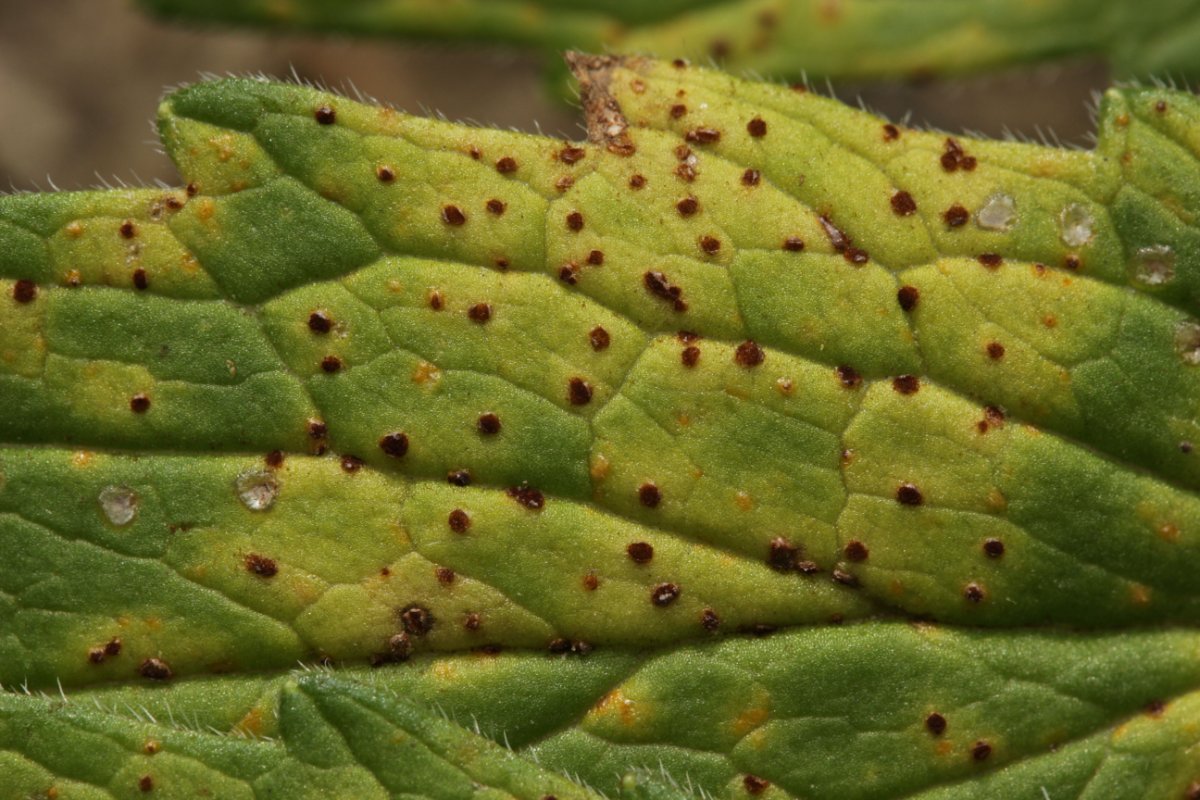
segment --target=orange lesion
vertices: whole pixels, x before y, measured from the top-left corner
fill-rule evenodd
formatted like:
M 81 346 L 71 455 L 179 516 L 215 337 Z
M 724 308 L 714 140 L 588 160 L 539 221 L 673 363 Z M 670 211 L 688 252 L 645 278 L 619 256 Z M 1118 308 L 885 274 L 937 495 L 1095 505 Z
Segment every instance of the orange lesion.
M 245 714 L 233 727 L 232 732 L 253 737 L 261 737 L 265 729 L 262 708 L 255 707 Z

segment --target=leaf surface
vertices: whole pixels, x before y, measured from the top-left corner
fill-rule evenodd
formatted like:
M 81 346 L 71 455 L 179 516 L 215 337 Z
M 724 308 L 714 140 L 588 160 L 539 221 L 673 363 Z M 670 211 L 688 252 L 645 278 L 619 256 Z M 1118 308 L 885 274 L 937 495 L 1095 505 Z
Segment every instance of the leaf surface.
M 536 47 L 554 57 L 568 49 L 718 60 L 726 69 L 794 77 L 823 76 L 843 78 L 918 77 L 976 71 L 1024 62 L 1087 55 L 1105 56 L 1121 75 L 1195 74 L 1200 67 L 1196 54 L 1200 25 L 1197 0 L 1151 0 L 1139 3 L 1098 3 L 1093 0 L 981 0 L 965 3 L 954 0 L 676 0 L 459 0 L 437 3 L 426 0 L 293 0 L 285 4 L 266 0 L 141 0 L 142 7 L 157 15 L 191 21 L 408 38 L 501 42 Z
M 998 797 L 1181 797 L 1198 778 L 1200 471 L 1194 452 L 1200 384 L 1196 98 L 1169 90 L 1113 90 L 1104 97 L 1098 148 L 1087 153 L 908 130 L 810 94 L 646 60 L 576 57 L 592 139 L 579 144 L 414 118 L 302 87 L 238 79 L 196 85 L 167 98 L 159 126 L 186 188 L 0 197 L 0 401 L 0 682 L 66 693 L 67 701 L 7 695 L 0 715 L 12 794 L 132 795 L 151 764 L 161 791 L 452 797 L 483 787 L 507 797 L 634 796 L 934 797 L 970 789 Z M 337 665 L 332 675 L 291 672 L 298 662 Z M 146 736 L 162 737 L 164 752 L 146 755 Z

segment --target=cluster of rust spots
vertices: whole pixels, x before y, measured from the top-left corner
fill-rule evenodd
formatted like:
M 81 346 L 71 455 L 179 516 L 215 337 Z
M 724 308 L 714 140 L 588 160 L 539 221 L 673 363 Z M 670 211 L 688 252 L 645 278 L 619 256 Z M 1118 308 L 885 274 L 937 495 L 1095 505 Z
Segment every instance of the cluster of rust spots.
M 1003 263 L 1003 259 L 1001 255 L 996 253 L 985 253 L 978 256 L 978 261 L 986 268 L 994 270 L 999 268 Z
M 747 122 L 747 131 L 750 136 L 754 138 L 761 138 L 766 136 L 768 131 L 768 126 L 765 120 L 760 117 L 756 117 Z
M 330 354 L 324 357 L 320 363 L 321 370 L 328 374 L 332 374 L 340 371 L 343 365 L 341 360 L 338 356 Z
M 984 541 L 982 547 L 983 551 L 988 558 L 997 559 L 1001 558 L 1004 554 L 1006 549 L 1003 541 L 997 538 L 989 538 Z
M 607 330 L 601 326 L 597 325 L 588 332 L 588 340 L 591 347 L 594 351 L 599 352 L 608 349 L 611 343 L 611 337 Z
M 451 470 L 447 474 L 447 482 L 452 485 L 460 487 L 466 487 L 471 485 L 472 481 L 471 473 L 467 469 Z
M 568 382 L 568 392 L 567 394 L 569 401 L 572 405 L 580 406 L 588 404 L 591 400 L 593 395 L 593 390 L 590 384 L 583 378 L 577 376 L 571 378 Z
M 523 483 L 518 486 L 510 487 L 507 491 L 508 496 L 513 499 L 525 508 L 536 511 L 541 511 L 545 505 L 545 498 L 542 492 L 537 489 L 530 486 L 526 483 Z
M 976 168 L 977 164 L 976 158 L 965 153 L 961 145 L 954 138 L 946 138 L 944 145 L 944 151 L 940 158 L 940 162 L 943 170 L 949 173 L 955 172 L 960 169 L 967 172 L 972 171 Z
M 398 615 L 404 631 L 411 636 L 424 636 L 431 631 L 435 623 L 434 617 L 428 609 L 418 604 L 411 604 L 400 611 Z
M 967 584 L 963 590 L 964 599 L 975 604 L 981 603 L 985 599 L 986 594 L 982 586 L 973 582 Z
M 761 346 L 752 340 L 746 340 L 737 346 L 734 353 L 734 362 L 738 365 L 745 368 L 752 368 L 761 365 L 765 360 L 765 353 Z
M 139 267 L 134 270 L 131 277 L 132 283 L 135 288 L 140 291 L 145 291 L 148 287 L 149 284 L 148 275 L 145 269 Z
M 682 295 L 682 288 L 672 284 L 665 273 L 655 270 L 647 270 L 643 276 L 643 284 L 647 291 L 656 297 L 670 303 L 675 311 L 681 313 L 687 310 L 688 306 Z
M 650 598 L 652 604 L 658 607 L 667 607 L 676 601 L 680 596 L 682 591 L 679 585 L 671 582 L 664 582 L 654 586 L 651 591 Z
M 1002 409 L 994 405 L 989 405 L 984 408 L 984 418 L 975 425 L 980 434 L 985 434 L 992 428 L 1002 428 L 1006 421 L 1006 414 Z
M 698 174 L 695 168 L 696 160 L 690 148 L 686 145 L 679 145 L 674 152 L 677 159 L 680 163 L 676 167 L 674 171 L 677 178 L 687 183 L 694 182 Z
M 819 218 L 820 223 L 828 238 L 834 250 L 842 255 L 846 261 L 856 266 L 861 266 L 869 261 L 869 254 L 864 250 L 853 246 L 853 242 L 850 236 L 836 226 L 828 215 L 822 214 Z
M 747 793 L 754 796 L 764 793 L 771 785 L 770 781 L 752 774 L 746 774 L 743 779 L 743 785 Z
M 721 618 L 713 608 L 706 608 L 701 612 L 700 619 L 701 627 L 710 632 L 714 632 L 719 629 L 721 622 Z
M 485 435 L 490 436 L 498 434 L 502 428 L 502 424 L 498 415 L 493 412 L 485 412 L 478 417 L 476 425 L 479 432 Z
M 252 574 L 264 578 L 273 578 L 278 572 L 278 566 L 275 560 L 266 556 L 254 553 L 250 553 L 244 557 L 243 562 L 246 570 Z
M 979 762 L 987 760 L 991 755 L 993 751 L 992 745 L 985 740 L 978 740 L 972 745 L 971 752 L 972 759 Z
M 322 105 L 314 110 L 314 116 L 317 122 L 322 125 L 333 125 L 336 121 L 336 111 L 330 105 Z
M 364 461 L 360 458 L 351 454 L 346 454 L 341 456 L 339 463 L 342 470 L 349 474 L 354 474 L 361 470 L 364 465 Z
M 462 509 L 453 509 L 446 520 L 451 531 L 460 534 L 464 534 L 470 529 L 471 523 L 471 518 L 469 514 Z
M 942 736 L 947 728 L 947 720 L 941 713 L 935 712 L 931 712 L 924 720 L 925 727 L 930 734 L 936 737 Z
M 894 213 L 899 216 L 904 217 L 914 215 L 917 211 L 917 205 L 915 200 L 909 191 L 899 190 L 892 195 L 890 199 L 890 203 Z
M 409 447 L 409 437 L 404 432 L 393 432 L 387 434 L 380 438 L 378 445 L 381 451 L 386 455 L 393 458 L 402 458 L 407 454 Z
M 572 211 L 565 217 L 565 222 L 567 229 L 573 232 L 580 232 L 584 227 L 584 218 L 581 212 L 577 211 Z
M 753 187 L 760 185 L 762 176 L 759 170 L 751 168 L 747 168 L 743 173 L 741 178 L 741 182 L 744 186 Z
M 946 225 L 951 228 L 956 228 L 961 227 L 969 221 L 970 217 L 970 212 L 960 204 L 954 204 L 943 213 L 943 219 Z
M 642 506 L 649 508 L 655 508 L 659 506 L 662 498 L 661 491 L 655 483 L 648 481 L 639 486 L 637 493 L 639 501 Z
M 993 340 L 987 343 L 985 349 L 988 357 L 993 360 L 1000 360 L 1004 358 L 1006 350 L 1002 343 Z
M 142 677 L 150 680 L 161 681 L 165 681 L 173 678 L 173 672 L 169 665 L 162 659 L 151 657 L 143 660 L 138 667 L 138 674 Z
M 450 204 L 443 206 L 441 213 L 441 218 L 444 223 L 453 226 L 462 226 L 467 220 L 466 215 L 458 206 Z
M 376 167 L 376 176 L 379 181 L 383 183 L 390 183 L 395 180 L 396 174 L 392 167 L 385 165 L 380 165 Z
M 893 378 L 893 389 L 898 393 L 905 396 L 916 394 L 920 388 L 920 381 L 918 377 L 914 375 L 901 375 Z
M 583 640 L 571 640 L 559 637 L 552 640 L 548 643 L 547 648 L 550 653 L 554 655 L 572 655 L 584 657 L 590 654 L 594 648 L 592 644 Z
M 903 505 L 910 506 L 921 506 L 924 502 L 924 498 L 922 493 L 918 487 L 911 483 L 902 483 L 897 489 L 895 495 L 897 501 Z
M 863 380 L 861 374 L 853 368 L 844 364 L 835 368 L 835 373 L 839 381 L 844 388 L 852 390 L 858 389 L 862 384 Z
M 26 304 L 31 302 L 36 299 L 38 292 L 38 287 L 34 281 L 27 279 L 20 279 L 14 282 L 12 290 L 12 296 L 15 302 L 22 304 Z
M 888 142 L 893 142 L 899 139 L 901 134 L 900 129 L 895 124 L 887 123 L 882 126 L 883 141 Z
M 96 665 L 104 663 L 107 659 L 116 657 L 121 653 L 123 645 L 119 638 L 114 637 L 103 645 L 88 649 L 87 657 L 89 662 Z
M 487 211 L 495 216 L 502 216 L 505 212 L 507 207 L 506 203 L 501 200 L 496 198 L 492 198 L 487 201 L 485 205 Z
M 332 329 L 333 325 L 333 321 L 329 314 L 323 310 L 316 310 L 311 312 L 308 318 L 307 325 L 310 331 L 319 334 L 328 334 Z
M 467 314 L 469 319 L 473 322 L 481 325 L 487 323 L 492 318 L 492 308 L 490 304 L 485 302 L 481 302 L 475 304 L 469 308 Z
M 899 288 L 897 292 L 897 301 L 901 309 L 906 312 L 912 312 L 917 306 L 920 299 L 920 292 L 917 287 L 909 285 L 904 285 Z
M 129 403 L 130 409 L 133 413 L 140 414 L 146 413 L 151 408 L 151 400 L 149 396 L 144 393 L 138 393 L 131 397 Z

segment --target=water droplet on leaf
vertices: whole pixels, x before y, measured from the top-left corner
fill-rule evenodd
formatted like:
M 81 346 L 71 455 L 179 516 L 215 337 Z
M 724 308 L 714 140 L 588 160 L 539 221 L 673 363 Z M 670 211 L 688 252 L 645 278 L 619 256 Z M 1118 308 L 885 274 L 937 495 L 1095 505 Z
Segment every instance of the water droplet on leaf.
M 116 526 L 121 527 L 128 525 L 137 515 L 139 504 L 139 500 L 136 494 L 128 487 L 120 486 L 109 486 L 100 491 L 99 502 L 104 513 L 109 522 Z
M 1087 245 L 1094 237 L 1095 218 L 1087 207 L 1077 203 L 1073 203 L 1065 207 L 1060 216 L 1060 235 L 1062 240 L 1068 247 L 1077 248 Z
M 1131 262 L 1131 270 L 1133 279 L 1138 283 L 1148 286 L 1160 286 L 1170 282 L 1175 276 L 1175 255 L 1173 249 L 1166 245 L 1155 245 L 1142 248 L 1136 251 Z
M 249 509 L 253 511 L 260 511 L 268 509 L 273 505 L 279 490 L 279 483 L 277 479 L 272 473 L 262 470 L 250 470 L 238 475 L 235 482 L 235 487 L 240 500 Z
M 1180 356 L 1188 366 L 1200 366 L 1200 323 L 1186 321 L 1179 324 L 1176 330 L 1175 339 L 1176 348 Z
M 1004 232 L 1010 230 L 1016 219 L 1015 199 L 1005 193 L 991 195 L 976 215 L 976 221 L 979 227 L 986 230 Z

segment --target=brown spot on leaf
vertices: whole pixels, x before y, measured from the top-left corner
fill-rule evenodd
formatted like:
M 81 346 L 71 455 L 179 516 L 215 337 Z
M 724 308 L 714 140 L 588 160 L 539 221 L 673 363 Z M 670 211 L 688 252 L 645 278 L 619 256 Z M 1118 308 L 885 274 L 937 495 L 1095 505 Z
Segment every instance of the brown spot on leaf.
M 648 508 L 655 508 L 661 503 L 661 493 L 657 485 L 652 482 L 645 482 L 639 487 L 638 492 L 639 503 Z
M 654 553 L 654 549 L 652 545 L 646 542 L 631 542 L 626 549 L 629 558 L 637 564 L 644 564 L 648 563 L 652 560 Z
M 900 138 L 900 130 L 896 125 L 889 123 L 883 125 L 883 140 L 886 142 L 891 142 Z
M 736 349 L 734 355 L 734 362 L 740 366 L 748 368 L 756 367 L 762 364 L 765 360 L 765 354 L 761 346 L 751 340 L 747 340 L 740 344 Z
M 690 368 L 695 367 L 699 360 L 701 353 L 700 349 L 694 345 L 690 345 L 681 350 L 681 362 L 683 366 Z
M 138 393 L 131 397 L 129 404 L 131 411 L 138 414 L 146 413 L 151 408 L 151 401 L 148 395 L 142 393 Z
M 400 621 L 406 633 L 415 636 L 423 636 L 431 631 L 435 623 L 435 619 L 429 610 L 417 604 L 412 604 L 399 612 Z
M 849 366 L 843 365 L 835 368 L 835 372 L 838 379 L 844 388 L 851 389 L 856 389 L 862 385 L 862 377 L 855 369 Z
M 471 525 L 471 519 L 468 513 L 461 509 L 453 509 L 448 516 L 448 525 L 451 530 L 456 533 L 462 534 L 467 532 Z
M 752 187 L 760 185 L 761 180 L 761 174 L 757 169 L 748 168 L 742 174 L 741 181 L 744 186 Z
M 568 397 L 570 404 L 578 406 L 587 404 L 591 401 L 593 394 L 593 390 L 591 386 L 585 379 L 576 376 L 571 378 L 568 383 Z
M 864 543 L 858 540 L 851 540 L 846 543 L 843 549 L 844 554 L 847 559 L 854 562 L 861 562 L 866 560 L 869 555 L 869 549 Z
M 971 582 L 964 587 L 963 594 L 964 598 L 968 601 L 977 604 L 981 602 L 985 599 L 985 591 L 979 584 Z
M 943 214 L 943 218 L 946 225 L 952 228 L 960 227 L 966 224 L 970 217 L 970 213 L 966 208 L 959 204 L 955 204 L 948 208 Z
M 709 235 L 704 235 L 699 238 L 698 243 L 701 250 L 710 255 L 716 254 L 720 250 L 721 246 L 720 240 L 713 236 Z
M 676 208 L 679 214 L 684 217 L 688 217 L 694 215 L 699 209 L 699 203 L 697 199 L 691 195 L 680 200 L 676 204 Z
M 328 105 L 323 105 L 315 109 L 314 116 L 317 122 L 322 125 L 333 125 L 336 121 L 336 111 Z
M 1005 545 L 999 538 L 987 538 L 983 544 L 983 550 L 987 557 L 994 559 L 999 559 L 1005 554 Z
M 154 787 L 154 781 L 151 775 L 147 774 L 140 777 L 138 781 L 138 787 L 141 792 L 146 793 L 153 791 Z
M 765 137 L 768 131 L 767 123 L 761 117 L 756 117 L 748 122 L 747 127 L 747 131 L 750 136 L 756 138 L 760 138 Z
M 435 577 L 439 584 L 446 586 L 452 585 L 456 579 L 456 574 L 451 568 L 440 566 L 435 569 Z
M 320 334 L 325 334 L 331 331 L 333 324 L 332 318 L 323 310 L 316 310 L 309 315 L 307 323 L 308 327 L 312 332 Z
M 487 201 L 485 205 L 488 212 L 496 216 L 500 216 L 504 214 L 506 209 L 506 205 L 503 201 L 493 198 Z
M 899 216 L 911 216 L 917 212 L 917 205 L 915 200 L 909 192 L 901 190 L 894 193 L 891 197 L 890 203 L 894 213 Z
M 993 749 L 989 742 L 983 740 L 976 741 L 971 749 L 971 755 L 973 760 L 978 761 L 982 761 L 986 760 L 991 756 Z
M 585 574 L 582 580 L 583 587 L 588 591 L 595 591 L 598 587 L 600 582 L 594 571 L 590 571 Z
M 978 256 L 979 262 L 984 266 L 990 269 L 997 269 L 1002 265 L 1003 261 L 1002 256 L 996 253 L 985 253 Z
M 901 375 L 893 379 L 893 387 L 895 391 L 903 395 L 912 395 L 917 393 L 920 388 L 920 381 L 918 377 L 913 375 Z
M 570 165 L 574 164 L 583 159 L 586 155 L 586 151 L 582 148 L 574 146 L 567 146 L 558 153 L 558 158 L 562 163 Z
M 38 288 L 34 281 L 26 279 L 19 279 L 14 283 L 12 291 L 12 297 L 17 303 L 24 304 L 32 302 L 37 296 L 38 292 Z
M 132 282 L 135 288 L 140 291 L 145 291 L 148 287 L 148 276 L 146 270 L 143 268 L 136 268 L 132 274 Z
M 927 730 L 934 736 L 939 737 L 945 732 L 947 725 L 947 720 L 941 713 L 935 712 L 931 712 L 925 719 L 924 723 Z
M 611 338 L 609 333 L 601 326 L 596 326 L 588 334 L 589 343 L 594 351 L 599 352 L 608 348 L 611 343 Z
M 340 465 L 342 470 L 347 473 L 352 474 L 358 472 L 364 464 L 363 459 L 351 454 L 344 454 L 340 459 Z
M 586 263 L 590 266 L 602 266 L 605 261 L 605 256 L 602 250 L 595 249 L 590 251 L 586 259 Z
M 395 180 L 396 174 L 392 167 L 384 165 L 379 165 L 376 169 L 376 176 L 379 181 L 385 183 L 390 183 Z
M 843 570 L 835 568 L 832 572 L 832 579 L 839 584 L 852 588 L 857 588 L 861 585 L 857 576 Z
M 505 156 L 496 161 L 495 167 L 498 172 L 502 174 L 510 174 L 514 172 L 518 169 L 518 163 L 513 157 Z
M 670 605 L 676 601 L 681 593 L 681 589 L 677 584 L 668 582 L 657 584 L 652 590 L 650 596 L 652 604 L 658 607 L 665 607 Z
M 273 577 L 277 574 L 278 570 L 277 564 L 275 560 L 259 554 L 251 553 L 244 556 L 244 562 L 246 570 L 251 573 L 260 577 L 267 578 Z
M 447 473 L 447 482 L 452 485 L 461 487 L 465 487 L 470 485 L 472 481 L 470 471 L 463 469 L 451 471 Z
M 760 795 L 768 789 L 771 785 L 769 781 L 765 779 L 751 774 L 746 774 L 743 779 L 743 785 L 747 793 L 754 796 Z
M 320 366 L 323 371 L 330 374 L 338 372 L 342 367 L 342 362 L 340 358 L 334 355 L 326 355 L 320 363 Z
M 405 456 L 409 448 L 409 438 L 404 432 L 392 432 L 384 436 L 380 439 L 378 444 L 383 453 L 393 458 L 401 458 Z
M 920 292 L 918 288 L 910 285 L 901 286 L 897 293 L 897 301 L 902 310 L 906 312 L 911 312 L 917 307 L 920 297 Z
M 1006 350 L 1003 344 L 997 341 L 989 341 L 986 346 L 986 352 L 989 358 L 993 360 L 1000 360 L 1005 356 Z
M 526 483 L 522 483 L 521 485 L 509 488 L 507 491 L 508 496 L 512 498 L 525 507 L 532 510 L 539 511 L 544 508 L 545 502 L 544 495 L 538 490 L 530 486 Z
M 682 104 L 673 104 L 669 110 L 669 116 L 673 119 L 679 119 L 686 115 L 688 110 L 686 105 Z
M 784 537 L 775 537 L 768 543 L 768 555 L 767 562 L 770 567 L 781 572 L 788 572 L 794 570 L 800 553 L 800 548 L 793 544 Z
M 578 232 L 582 230 L 584 226 L 584 219 L 582 213 L 576 211 L 572 211 L 566 216 L 565 221 L 566 227 L 573 232 Z
M 716 631 L 720 626 L 721 620 L 718 614 L 711 608 L 705 608 L 701 613 L 701 626 L 707 631 Z
M 896 498 L 899 503 L 909 506 L 918 506 L 923 504 L 924 500 L 922 492 L 914 485 L 910 483 L 903 483 L 896 489 Z
M 671 284 L 667 275 L 660 271 L 651 270 L 644 273 L 643 278 L 643 284 L 650 293 L 659 298 L 672 303 L 675 311 L 682 312 L 687 310 L 687 304 L 682 298 L 682 289 Z
M 485 302 L 474 304 L 468 311 L 468 317 L 471 321 L 481 325 L 486 323 L 491 319 L 492 313 L 491 305 Z
M 502 425 L 499 416 L 493 412 L 485 412 L 478 417 L 477 422 L 477 428 L 479 432 L 485 435 L 494 435 L 500 432 Z
M 454 205 L 446 205 L 442 207 L 441 218 L 444 223 L 453 226 L 462 226 L 467 220 L 466 216 L 460 208 Z
M 720 141 L 721 135 L 720 131 L 707 127 L 701 127 L 689 131 L 685 134 L 685 138 L 689 143 L 704 144 L 711 144 Z
M 437 290 L 430 290 L 428 294 L 428 303 L 431 309 L 435 311 L 441 311 L 444 307 L 444 299 L 442 293 Z
M 802 252 L 805 248 L 805 243 L 802 238 L 795 236 L 785 238 L 783 245 L 783 250 L 790 252 Z
M 138 674 L 143 677 L 151 680 L 162 681 L 168 680 L 173 676 L 173 672 L 168 664 L 164 661 L 158 658 L 146 658 L 140 664 L 138 668 Z
M 644 188 L 646 184 L 646 178 L 640 174 L 633 174 L 629 180 L 629 185 L 631 189 L 638 190 Z

